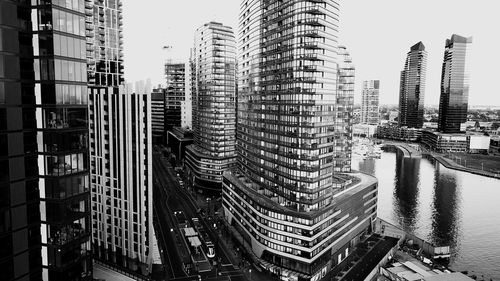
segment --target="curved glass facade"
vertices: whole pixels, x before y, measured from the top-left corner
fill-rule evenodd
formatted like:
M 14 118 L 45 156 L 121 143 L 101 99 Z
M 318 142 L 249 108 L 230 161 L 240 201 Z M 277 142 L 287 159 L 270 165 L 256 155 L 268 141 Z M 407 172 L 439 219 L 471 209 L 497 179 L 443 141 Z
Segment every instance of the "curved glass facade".
M 422 128 L 423 124 L 424 107 L 425 87 L 427 59 L 427 53 L 422 42 L 419 42 L 411 47 L 410 52 L 408 52 L 404 68 L 401 74 L 400 86 L 399 117 L 398 122 L 400 126 L 406 126 L 410 128 Z
M 438 122 L 438 131 L 446 133 L 458 133 L 466 130 L 460 126 L 467 121 L 468 98 L 469 92 L 469 72 L 470 64 L 468 60 L 473 37 L 468 38 L 453 34 L 451 38 L 446 40 L 443 64 L 442 68 L 441 89 Z
M 234 166 L 235 158 L 235 119 L 236 63 L 235 36 L 231 28 L 215 22 L 209 22 L 196 30 L 192 61 L 194 65 L 193 78 L 193 120 L 194 144 L 187 147 L 186 162 L 189 169 L 189 177 L 196 188 L 217 190 L 221 190 L 222 173 L 230 167 Z
M 350 55 L 345 46 L 339 46 L 338 49 L 339 62 L 338 73 L 337 96 L 335 108 L 336 113 L 334 133 L 334 171 L 339 172 L 351 172 L 352 141 L 352 137 L 353 131 L 352 126 L 354 97 L 355 69 Z
M 331 269 L 343 261 L 363 233 L 367 232 L 372 220 L 376 217 L 377 181 L 370 176 L 350 173 L 352 130 L 352 113 L 354 82 L 354 67 L 345 47 L 338 47 L 339 1 L 329 0 L 282 1 L 276 0 L 248 0 L 241 3 L 239 29 L 237 137 L 237 168 L 224 174 L 223 187 L 224 216 L 248 243 L 261 266 L 274 273 L 296 280 L 319 280 Z
M 337 49 L 338 3 L 334 1 L 293 1 L 287 4 L 278 5 L 279 1 L 263 1 L 262 6 L 256 4 L 254 8 L 261 10 L 261 25 L 254 25 L 261 30 L 258 35 L 260 38 L 258 55 L 254 55 L 255 59 L 246 60 L 252 52 L 245 38 L 250 41 L 249 35 L 243 34 L 243 46 L 239 46 L 242 56 L 240 74 L 244 80 L 249 70 L 247 66 L 257 60 L 258 64 L 258 79 L 251 81 L 241 81 L 242 86 L 238 96 L 238 149 L 240 165 L 247 176 L 252 180 L 260 183 L 264 195 L 276 198 L 277 202 L 298 211 L 313 211 L 329 204 L 333 192 L 332 185 L 335 115 L 337 80 Z M 251 11 L 245 10 L 242 15 L 250 16 Z M 243 19 L 243 30 L 248 29 Z

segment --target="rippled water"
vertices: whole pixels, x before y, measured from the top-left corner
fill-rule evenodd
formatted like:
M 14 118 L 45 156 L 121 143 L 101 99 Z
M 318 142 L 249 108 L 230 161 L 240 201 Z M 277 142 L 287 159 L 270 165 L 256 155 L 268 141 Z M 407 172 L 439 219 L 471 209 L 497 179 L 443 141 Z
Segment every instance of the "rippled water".
M 380 159 L 353 160 L 353 168 L 376 176 L 379 181 L 379 191 L 378 216 L 390 222 L 400 226 L 439 246 L 444 245 L 451 246 L 452 256 L 450 262 L 450 268 L 457 271 L 462 271 L 466 270 L 479 276 L 484 275 L 486 280 L 500 280 L 500 180 L 448 169 L 433 159 L 419 159 L 403 158 L 400 153 L 390 152 L 383 152 Z

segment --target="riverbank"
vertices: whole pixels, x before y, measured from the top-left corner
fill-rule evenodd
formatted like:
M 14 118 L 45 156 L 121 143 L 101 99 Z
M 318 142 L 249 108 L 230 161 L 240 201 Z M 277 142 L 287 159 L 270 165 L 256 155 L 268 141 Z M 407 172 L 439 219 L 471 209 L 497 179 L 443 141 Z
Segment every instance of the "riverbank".
M 441 154 L 430 152 L 422 152 L 422 155 L 427 155 L 433 158 L 439 162 L 444 166 L 447 168 L 461 171 L 479 175 L 493 178 L 500 179 L 500 173 L 491 172 L 480 169 L 468 167 L 463 166 L 448 158 Z

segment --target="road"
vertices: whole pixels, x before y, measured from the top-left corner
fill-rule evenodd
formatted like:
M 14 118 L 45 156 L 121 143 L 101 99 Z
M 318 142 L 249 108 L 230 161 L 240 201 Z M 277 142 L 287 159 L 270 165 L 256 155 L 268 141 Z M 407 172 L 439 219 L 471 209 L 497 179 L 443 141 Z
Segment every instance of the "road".
M 186 190 L 180 187 L 176 173 L 165 157 L 161 154 L 159 150 L 154 150 L 153 155 L 153 174 L 155 185 L 155 205 L 159 230 L 157 233 L 162 237 L 158 239 L 164 254 L 162 257 L 168 274 L 169 280 L 199 280 L 199 276 L 203 280 L 235 280 L 233 281 L 245 280 L 243 273 L 231 264 L 230 260 L 221 246 L 218 242 L 218 235 L 196 211 L 198 208 Z M 221 258 L 219 263 L 213 267 L 211 271 L 204 272 L 194 275 L 192 274 L 188 276 L 182 269 L 182 264 L 175 241 L 172 236 L 170 229 L 175 227 L 173 224 L 174 220 L 172 217 L 174 211 L 183 211 L 186 217 L 190 222 L 193 217 L 198 217 L 200 222 L 209 236 L 216 246 L 217 257 Z
M 163 169 L 158 169 L 158 165 L 153 162 L 154 194 L 154 224 L 158 237 L 158 241 L 160 248 L 160 255 L 167 273 L 167 279 L 173 279 L 179 277 L 184 277 L 187 275 L 183 270 L 182 262 L 170 230 L 173 227 L 171 217 L 170 217 L 172 213 L 168 203 L 170 199 L 166 191 L 166 187 L 172 185 L 173 183 L 171 179 L 165 175 Z

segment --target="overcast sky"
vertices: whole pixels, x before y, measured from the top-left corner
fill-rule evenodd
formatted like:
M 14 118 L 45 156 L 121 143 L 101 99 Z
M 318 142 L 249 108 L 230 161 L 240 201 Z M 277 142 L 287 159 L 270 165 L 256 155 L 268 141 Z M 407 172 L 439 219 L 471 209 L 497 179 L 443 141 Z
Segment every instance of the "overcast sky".
M 439 100 L 441 69 L 445 40 L 455 33 L 466 37 L 473 36 L 471 60 L 471 78 L 469 100 L 469 105 L 491 105 L 500 106 L 500 94 L 499 87 L 495 85 L 500 76 L 500 15 L 500 0 L 412 0 L 345 0 L 341 2 L 340 43 L 346 46 L 351 53 L 356 69 L 355 103 L 360 102 L 362 80 L 379 79 L 381 82 L 380 100 L 382 104 L 398 104 L 399 78 L 409 48 L 419 41 L 423 42 L 428 53 L 427 81 L 425 105 L 437 105 Z M 187 59 L 189 50 L 193 43 L 193 35 L 196 28 L 210 21 L 217 21 L 233 27 L 236 31 L 240 0 L 123 0 L 124 8 L 124 31 L 125 75 L 128 82 L 151 78 L 154 84 L 163 83 L 163 64 L 166 58 Z M 165 51 L 162 46 L 173 46 Z

